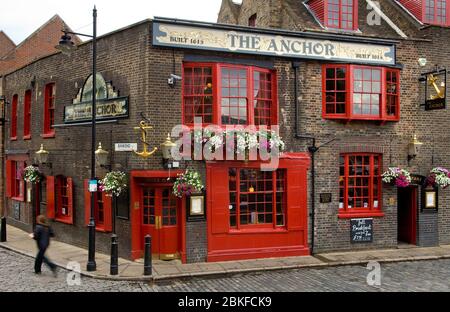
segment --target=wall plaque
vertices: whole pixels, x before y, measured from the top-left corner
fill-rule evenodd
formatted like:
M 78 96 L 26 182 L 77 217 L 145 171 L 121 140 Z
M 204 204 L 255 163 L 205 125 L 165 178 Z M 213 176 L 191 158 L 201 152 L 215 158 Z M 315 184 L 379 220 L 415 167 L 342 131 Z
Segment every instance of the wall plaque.
M 320 203 L 331 203 L 332 201 L 332 194 L 330 193 L 321 193 L 320 196 Z

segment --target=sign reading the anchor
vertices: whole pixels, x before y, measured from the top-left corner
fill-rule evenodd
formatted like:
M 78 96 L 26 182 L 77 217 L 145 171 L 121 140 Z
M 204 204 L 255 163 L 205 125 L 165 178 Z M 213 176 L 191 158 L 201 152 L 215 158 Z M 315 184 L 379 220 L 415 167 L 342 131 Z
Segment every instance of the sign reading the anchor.
M 426 91 L 425 109 L 427 110 L 446 109 L 446 70 L 440 70 L 432 73 L 426 74 Z
M 148 135 L 147 130 L 153 129 L 153 127 L 149 125 L 147 125 L 145 121 L 141 121 L 139 127 L 135 127 L 134 130 L 140 130 L 142 135 L 140 140 L 143 144 L 143 148 L 142 152 L 140 152 L 134 151 L 135 154 L 143 158 L 147 158 L 153 155 L 159 149 L 156 147 L 151 151 L 150 152 L 148 148 L 151 144 L 147 142 L 147 137 Z

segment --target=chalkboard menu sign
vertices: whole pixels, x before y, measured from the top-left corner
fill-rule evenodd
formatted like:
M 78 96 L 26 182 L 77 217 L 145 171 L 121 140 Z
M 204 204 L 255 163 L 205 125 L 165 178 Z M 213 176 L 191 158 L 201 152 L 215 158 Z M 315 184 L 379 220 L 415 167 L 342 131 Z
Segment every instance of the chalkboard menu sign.
M 352 219 L 350 223 L 351 224 L 351 228 L 350 232 L 351 236 L 351 242 L 354 243 L 362 243 L 373 242 L 373 219 Z

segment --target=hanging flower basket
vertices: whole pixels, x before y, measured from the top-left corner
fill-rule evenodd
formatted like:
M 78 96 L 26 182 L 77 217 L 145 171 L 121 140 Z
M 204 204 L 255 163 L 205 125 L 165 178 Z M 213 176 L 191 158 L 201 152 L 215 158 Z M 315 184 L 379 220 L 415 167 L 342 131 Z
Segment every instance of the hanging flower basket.
M 42 174 L 37 167 L 31 166 L 29 166 L 24 169 L 22 174 L 23 178 L 27 183 L 36 184 L 42 181 L 43 176 Z
M 384 183 L 390 184 L 399 187 L 403 188 L 404 187 L 408 187 L 411 183 L 411 178 L 410 174 L 407 170 L 396 167 L 392 167 L 394 168 L 388 168 L 390 169 L 382 174 L 382 179 Z
M 120 171 L 114 171 L 106 174 L 106 175 L 103 179 L 99 181 L 100 186 L 99 187 L 100 191 L 105 192 L 110 196 L 114 196 L 118 197 L 125 192 L 128 186 L 127 183 L 127 177 L 125 173 Z
M 449 170 L 446 169 L 441 167 L 436 167 L 431 170 L 429 176 L 426 178 L 425 183 L 425 187 L 430 187 L 428 186 L 434 187 L 438 186 L 444 189 L 450 186 L 450 174 Z
M 184 195 L 188 197 L 197 192 L 203 191 L 204 187 L 202 183 L 200 174 L 198 172 L 187 169 L 185 173 L 179 174 L 174 184 L 173 189 L 173 194 L 182 199 Z

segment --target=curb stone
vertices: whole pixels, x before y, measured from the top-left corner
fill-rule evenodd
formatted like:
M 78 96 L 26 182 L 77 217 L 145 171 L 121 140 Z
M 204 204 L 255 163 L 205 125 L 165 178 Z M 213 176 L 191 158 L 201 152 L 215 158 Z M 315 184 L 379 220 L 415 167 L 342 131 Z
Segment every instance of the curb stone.
M 174 281 L 178 279 L 182 279 L 184 280 L 196 278 L 203 278 L 223 277 L 260 272 L 265 272 L 313 268 L 322 269 L 329 267 L 360 265 L 366 264 L 371 261 L 382 263 L 390 263 L 411 262 L 433 260 L 450 259 L 450 255 L 443 255 L 439 256 L 432 255 L 428 256 L 423 256 L 386 259 L 368 259 L 364 260 L 336 261 L 334 262 L 322 256 L 314 257 L 323 263 L 280 266 L 257 268 L 233 269 L 226 269 L 223 271 L 213 271 L 172 274 L 156 276 L 125 277 L 105 275 L 99 275 L 86 272 L 80 272 L 80 275 L 93 279 L 115 281 L 148 282 L 154 284 L 158 282 L 169 281 Z M 35 255 L 14 248 L 0 243 L 1 248 L 29 257 L 34 258 Z M 65 266 L 55 261 L 55 264 L 62 269 L 67 270 Z

